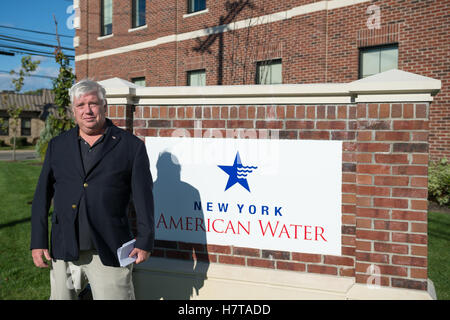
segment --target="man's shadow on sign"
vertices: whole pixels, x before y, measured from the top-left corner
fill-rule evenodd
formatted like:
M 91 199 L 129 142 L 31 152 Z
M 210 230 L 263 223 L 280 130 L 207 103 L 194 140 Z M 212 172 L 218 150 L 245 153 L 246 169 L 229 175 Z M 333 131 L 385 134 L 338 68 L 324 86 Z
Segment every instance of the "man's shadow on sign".
M 156 245 L 166 248 L 164 257 L 182 259 L 179 263 L 184 265 L 187 270 L 192 271 L 192 276 L 188 274 L 176 277 L 164 277 L 163 284 L 151 289 L 153 297 L 148 299 L 190 299 L 194 294 L 199 295 L 199 290 L 203 287 L 209 265 L 204 215 L 200 206 L 194 206 L 194 203 L 201 204 L 201 198 L 198 190 L 188 183 L 181 181 L 181 166 L 176 156 L 169 152 L 164 152 L 159 155 L 156 166 L 157 170 L 157 179 L 154 184 L 153 190 L 155 205 L 155 227 L 163 228 L 170 227 L 177 232 L 183 232 L 183 236 L 176 235 L 177 239 L 183 239 L 177 242 L 158 241 L 158 230 L 156 236 Z M 180 220 L 184 229 L 188 228 L 192 231 L 180 230 Z M 186 217 L 192 217 L 188 226 Z M 163 213 L 165 224 L 160 220 Z M 174 224 L 179 224 L 176 230 Z

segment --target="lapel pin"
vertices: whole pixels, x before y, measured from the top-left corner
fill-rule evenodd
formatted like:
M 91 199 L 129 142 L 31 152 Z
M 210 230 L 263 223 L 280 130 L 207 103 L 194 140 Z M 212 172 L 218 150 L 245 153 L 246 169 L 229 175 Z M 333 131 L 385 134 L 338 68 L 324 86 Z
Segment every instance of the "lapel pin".
M 114 136 L 111 137 L 114 139 L 116 139 L 116 137 Z

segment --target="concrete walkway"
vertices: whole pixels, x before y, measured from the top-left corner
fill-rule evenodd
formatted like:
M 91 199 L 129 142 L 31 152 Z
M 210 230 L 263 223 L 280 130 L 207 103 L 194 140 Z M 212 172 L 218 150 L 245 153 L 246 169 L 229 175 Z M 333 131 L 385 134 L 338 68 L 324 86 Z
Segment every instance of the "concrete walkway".
M 39 157 L 38 156 L 34 150 L 16 150 L 16 160 L 23 160 L 36 159 Z M 0 161 L 5 160 L 12 160 L 12 150 L 0 150 Z

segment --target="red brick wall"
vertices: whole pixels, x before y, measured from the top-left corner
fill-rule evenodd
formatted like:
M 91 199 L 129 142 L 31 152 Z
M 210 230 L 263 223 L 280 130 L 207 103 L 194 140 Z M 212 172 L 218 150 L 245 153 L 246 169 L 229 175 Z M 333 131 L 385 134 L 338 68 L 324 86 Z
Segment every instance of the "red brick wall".
M 220 263 L 304 272 L 328 274 L 355 278 L 356 282 L 427 290 L 427 183 L 429 104 L 391 103 L 385 104 L 313 105 L 268 105 L 166 106 L 136 106 L 132 119 L 134 134 L 143 139 L 147 136 L 160 137 L 185 135 L 192 136 L 215 137 L 219 136 L 242 137 L 250 130 L 256 130 L 257 136 L 267 137 L 267 128 L 282 139 L 343 140 L 342 185 L 342 256 L 338 256 L 267 250 L 229 246 L 193 244 L 157 240 L 154 256 L 181 259 L 208 261 L 212 263 Z M 125 128 L 127 107 L 131 111 L 131 106 L 109 106 L 108 116 L 119 125 Z M 374 278 L 370 268 L 372 263 L 379 274 Z
M 430 110 L 430 152 L 432 160 L 450 156 L 449 64 L 450 59 L 447 53 L 450 49 L 448 14 L 450 7 L 450 0 L 405 1 L 401 0 L 376 0 L 355 5 L 327 11 L 323 10 L 281 21 L 195 39 L 168 43 L 154 47 L 95 59 L 76 62 L 76 72 L 78 80 L 88 76 L 97 80 L 118 77 L 128 80 L 135 77 L 146 76 L 147 86 L 163 86 L 186 85 L 186 71 L 205 67 L 208 85 L 225 84 L 252 84 L 255 79 L 256 62 L 261 59 L 282 58 L 283 83 L 350 82 L 358 78 L 359 47 L 392 43 L 399 43 L 399 69 L 442 80 L 442 89 L 435 99 Z M 156 39 L 165 36 L 188 32 L 254 17 L 253 22 L 261 21 L 258 17 L 315 2 L 311 0 L 270 1 L 260 0 L 246 0 L 234 1 L 235 7 L 226 6 L 224 1 L 207 0 L 208 12 L 184 18 L 187 1 L 147 1 L 147 28 L 138 31 L 128 32 L 131 27 L 131 1 L 114 1 L 113 37 L 98 40 L 100 29 L 100 0 L 90 1 L 80 0 L 81 28 L 76 32 L 80 39 L 80 46 L 76 48 L 76 56 Z M 369 30 L 366 24 L 369 15 L 366 11 L 369 6 L 374 4 L 380 7 L 381 29 Z
M 358 128 L 356 154 L 356 261 L 355 270 L 357 282 L 365 282 L 370 275 L 368 271 L 370 264 L 374 264 L 380 268 L 382 285 L 426 290 L 427 268 L 427 188 L 428 140 L 428 104 L 404 104 L 361 104 L 357 106 Z

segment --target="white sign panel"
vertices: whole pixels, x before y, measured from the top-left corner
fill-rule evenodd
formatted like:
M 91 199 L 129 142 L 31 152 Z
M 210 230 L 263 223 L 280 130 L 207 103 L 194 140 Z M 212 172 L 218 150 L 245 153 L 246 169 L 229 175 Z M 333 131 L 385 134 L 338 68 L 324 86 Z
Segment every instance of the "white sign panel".
M 342 141 L 251 139 L 176 138 L 146 137 L 146 145 L 154 182 L 156 240 L 164 240 L 212 244 L 308 253 L 341 255 L 341 194 L 342 172 Z

